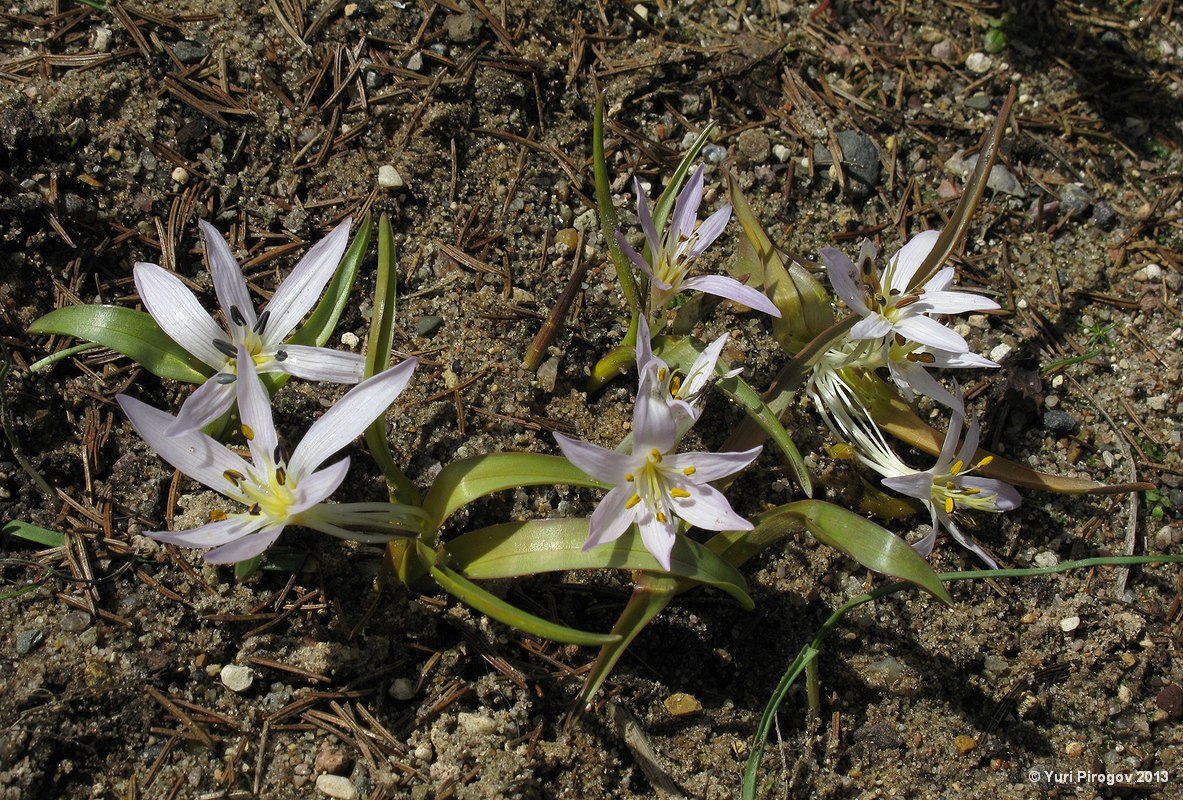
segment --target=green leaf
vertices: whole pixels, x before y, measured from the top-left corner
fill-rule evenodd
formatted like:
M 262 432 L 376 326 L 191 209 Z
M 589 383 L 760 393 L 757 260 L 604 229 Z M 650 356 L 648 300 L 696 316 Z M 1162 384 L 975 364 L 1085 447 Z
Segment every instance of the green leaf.
M 708 122 L 686 152 L 654 206 L 652 216 L 655 228 L 659 233 L 663 231 L 667 219 L 673 208 L 684 181 L 700 152 L 707 142 L 714 128 L 713 122 Z
M 324 346 L 331 336 L 350 297 L 359 268 L 367 252 L 372 226 L 371 214 L 367 214 L 358 227 L 357 231 L 320 300 L 307 321 L 288 338 L 287 343 L 314 346 Z
M 192 383 L 202 383 L 215 371 L 174 342 L 146 312 L 111 305 L 78 305 L 54 310 L 34 322 L 29 328 L 29 333 L 66 335 L 95 343 L 125 355 L 138 363 L 150 372 L 161 377 Z
M 950 605 L 952 599 L 927 561 L 919 555 L 901 538 L 875 523 L 847 509 L 819 500 L 804 500 L 788 504 L 762 516 L 757 528 L 769 528 L 773 530 L 783 525 L 795 530 L 801 525 L 822 542 L 845 553 L 869 569 L 908 581 L 919 586 Z
M 12 536 L 19 539 L 49 548 L 55 548 L 64 546 L 65 542 L 64 534 L 19 520 L 11 520 L 3 526 L 2 533 L 7 536 Z
M 234 568 L 236 581 L 243 581 L 250 577 L 258 571 L 263 562 L 263 556 L 259 555 L 243 561 L 235 563 Z
M 609 490 L 611 486 L 591 478 L 564 458 L 558 456 L 528 453 L 495 453 L 463 459 L 449 464 L 441 470 L 424 500 L 423 507 L 428 516 L 428 530 L 437 531 L 447 518 L 458 509 L 479 498 L 495 492 L 523 486 L 544 485 L 563 485 L 582 486 Z
M 720 378 L 715 386 L 740 407 L 773 441 L 784 455 L 798 483 L 807 496 L 812 496 L 812 485 L 808 470 L 799 451 L 778 418 L 753 388 L 739 377 L 722 378 L 731 368 L 720 359 L 715 365 L 715 375 Z M 654 351 L 672 367 L 686 373 L 706 346 L 690 337 L 682 337 L 673 342 L 669 337 L 659 337 L 653 343 Z
M 589 522 L 587 518 L 534 520 L 501 524 L 463 534 L 445 545 L 449 563 L 468 578 L 476 580 L 514 577 L 545 572 L 590 569 L 617 569 L 665 572 L 644 545 L 633 526 L 615 542 L 584 550 Z M 714 587 L 732 595 L 746 611 L 754 608 L 745 579 L 736 569 L 703 546 L 684 536 L 677 536 L 671 556 L 671 576 Z
M 378 265 L 371 323 L 367 344 L 364 375 L 368 378 L 384 370 L 389 364 L 392 351 L 397 292 L 396 250 L 389 218 L 384 213 L 379 220 L 378 251 Z M 390 449 L 384 418 L 379 415 L 364 432 L 365 441 L 374 459 L 386 478 L 392 502 L 416 506 L 421 502 L 418 489 L 396 464 Z M 368 239 L 369 219 L 367 215 L 365 226 Z
M 557 642 L 591 646 L 601 646 L 619 639 L 616 635 L 587 632 L 551 622 L 517 608 L 468 580 L 463 576 L 439 562 L 430 548 L 419 542 L 418 547 L 420 559 L 429 565 L 430 573 L 442 588 L 476 610 L 516 629 Z

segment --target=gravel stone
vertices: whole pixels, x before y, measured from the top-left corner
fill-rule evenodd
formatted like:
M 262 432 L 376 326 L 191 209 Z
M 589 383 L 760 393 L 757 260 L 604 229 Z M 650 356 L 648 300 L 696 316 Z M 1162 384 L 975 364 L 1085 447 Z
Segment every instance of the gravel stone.
M 250 689 L 255 679 L 254 671 L 250 667 L 231 664 L 227 664 L 221 669 L 220 679 L 225 687 L 236 693 L 243 693 Z
M 414 327 L 414 332 L 416 336 L 425 337 L 429 337 L 436 333 L 442 327 L 444 320 L 442 316 L 431 315 L 423 317 L 417 321 Z
M 380 167 L 378 173 L 378 183 L 381 188 L 386 189 L 392 189 L 401 188 L 406 185 L 404 178 L 393 165 L 385 164 Z
M 323 774 L 316 779 L 316 789 L 325 795 L 336 800 L 356 800 L 359 796 L 356 788 L 349 778 L 343 776 Z
M 1073 433 L 1079 430 L 1080 425 L 1077 419 L 1070 414 L 1064 411 L 1057 409 L 1048 410 L 1043 413 L 1043 426 L 1050 431 L 1060 433 Z
M 63 616 L 60 621 L 61 630 L 71 633 L 78 633 L 84 630 L 91 623 L 91 616 L 83 611 L 73 611 Z

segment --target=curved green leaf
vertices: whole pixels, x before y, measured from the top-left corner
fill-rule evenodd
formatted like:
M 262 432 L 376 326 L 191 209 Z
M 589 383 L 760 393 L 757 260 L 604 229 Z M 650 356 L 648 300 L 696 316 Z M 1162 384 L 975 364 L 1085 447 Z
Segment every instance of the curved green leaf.
M 845 508 L 819 500 L 804 500 L 784 505 L 778 510 L 765 515 L 756 528 L 768 528 L 772 532 L 782 525 L 797 530 L 802 523 L 814 536 L 826 544 L 843 552 L 871 570 L 908 581 L 919 586 L 950 605 L 952 599 L 927 561 L 919 555 L 901 538 L 875 523 Z
M 337 326 L 340 316 L 349 300 L 360 266 L 367 252 L 372 228 L 371 215 L 367 213 L 359 226 L 334 275 L 320 300 L 307 321 L 288 338 L 288 343 L 315 346 L 324 346 Z
M 494 453 L 467 458 L 449 464 L 441 470 L 424 500 L 423 507 L 428 516 L 429 531 L 436 532 L 446 519 L 459 508 L 481 497 L 501 490 L 534 485 L 563 485 L 582 486 L 607 490 L 612 487 L 591 478 L 564 458 L 558 456 L 530 453 Z M 429 534 L 429 544 L 434 542 L 434 534 Z
M 617 635 L 586 632 L 551 622 L 517 608 L 468 580 L 463 576 L 437 561 L 432 550 L 419 542 L 418 549 L 420 559 L 429 566 L 430 573 L 441 587 L 471 607 L 513 628 L 557 642 L 591 646 L 602 646 L 620 639 Z
M 587 550 L 582 549 L 588 534 L 589 520 L 585 518 L 535 520 L 500 524 L 463 534 L 445 545 L 449 563 L 468 578 L 476 580 L 513 577 L 544 572 L 589 569 L 618 569 L 665 572 L 646 548 L 633 527 L 614 542 Z M 703 546 L 685 536 L 677 536 L 671 556 L 670 575 L 717 588 L 731 595 L 748 611 L 754 608 L 745 579 L 736 569 Z
M 146 312 L 112 305 L 80 305 L 56 309 L 33 322 L 29 328 L 29 333 L 66 335 L 95 343 L 125 355 L 138 363 L 150 372 L 161 377 L 192 383 L 202 383 L 213 373 L 212 369 L 173 341 Z

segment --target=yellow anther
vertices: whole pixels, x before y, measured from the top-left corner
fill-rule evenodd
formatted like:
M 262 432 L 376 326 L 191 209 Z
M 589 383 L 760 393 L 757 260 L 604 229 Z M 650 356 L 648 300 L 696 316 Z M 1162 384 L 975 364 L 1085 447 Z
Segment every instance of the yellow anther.
M 951 497 L 946 497 L 945 502 L 945 510 L 947 514 L 952 514 L 954 510 L 955 506 L 954 499 Z
M 663 512 L 659 511 L 655 515 L 658 522 L 665 523 L 668 521 L 668 518 Z
M 685 475 L 689 476 L 695 474 L 697 468 L 693 466 L 687 466 L 682 470 Z
M 659 369 L 657 374 L 660 381 L 664 381 L 669 371 L 663 367 Z
M 242 434 L 246 440 L 251 441 L 254 437 L 254 433 L 252 429 L 246 424 L 242 424 L 240 427 Z
M 676 396 L 681 388 L 682 382 L 681 376 L 675 375 L 671 380 L 670 389 L 671 395 Z
M 981 490 L 977 488 L 966 487 L 962 489 L 962 493 L 969 496 L 980 494 Z
M 678 498 L 680 499 L 690 497 L 691 495 L 688 491 L 675 487 L 670 490 L 671 497 Z
M 641 502 L 641 498 L 638 494 L 634 494 L 625 504 L 626 509 L 632 509 Z
M 261 508 L 260 504 L 256 502 L 256 503 L 252 505 L 248 511 L 249 515 L 256 515 L 260 514 Z
M 977 462 L 976 468 L 984 468 L 991 464 L 994 459 L 994 455 L 987 455 Z
M 950 474 L 955 476 L 959 474 L 964 467 L 964 460 L 959 459 L 954 462 L 950 468 Z
M 278 467 L 275 472 L 275 479 L 279 486 L 284 486 L 286 483 L 286 472 L 283 467 Z
M 947 490 L 956 490 L 956 484 L 952 481 L 946 481 L 945 485 Z
M 234 470 L 226 469 L 222 475 L 230 482 L 237 486 L 239 482 L 245 479 L 244 475 Z
M 215 509 L 209 512 L 209 519 L 212 521 L 222 521 L 228 518 L 226 512 L 220 509 Z
M 629 473 L 624 476 L 624 479 L 628 482 L 632 482 L 635 480 L 635 476 L 631 473 Z
M 652 448 L 650 456 L 650 460 L 655 463 L 659 464 L 662 462 L 663 454 L 656 448 Z

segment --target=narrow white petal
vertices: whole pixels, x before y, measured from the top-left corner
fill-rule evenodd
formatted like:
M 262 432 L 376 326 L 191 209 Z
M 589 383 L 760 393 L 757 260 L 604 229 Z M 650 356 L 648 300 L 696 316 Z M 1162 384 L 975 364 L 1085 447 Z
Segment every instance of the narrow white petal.
M 953 353 L 937 350 L 929 350 L 930 354 L 934 357 L 933 366 L 940 368 L 997 368 L 1001 366 L 987 358 L 971 352 L 963 353 Z
M 747 286 L 730 277 L 714 275 L 703 275 L 690 278 L 682 283 L 681 290 L 686 291 L 698 291 L 726 298 L 777 318 L 781 317 L 781 313 L 768 297 L 758 290 Z
M 835 293 L 854 312 L 864 317 L 872 313 L 865 301 L 866 292 L 862 284 L 862 278 L 856 265 L 840 250 L 833 248 L 822 248 L 820 255 Z
M 651 362 L 658 367 L 666 366 L 664 362 L 654 356 L 651 344 L 651 332 L 644 314 L 640 314 L 638 321 L 635 349 L 635 360 L 639 372 L 647 368 Z
M 556 431 L 553 435 L 565 458 L 578 468 L 594 479 L 615 485 L 624 483 L 624 475 L 635 469 L 636 461 L 633 456 L 618 453 L 596 445 L 566 436 Z
M 963 411 L 963 404 L 931 375 L 927 371 L 922 365 L 905 360 L 892 360 L 889 364 L 889 369 L 899 389 L 904 390 L 906 400 L 911 401 L 910 393 L 913 390 L 938 402 L 955 411 Z
M 896 321 L 894 325 L 889 326 L 909 340 L 935 348 L 952 352 L 968 352 L 969 347 L 964 338 L 951 329 L 928 317 L 919 315 L 905 317 Z M 863 320 L 854 327 L 857 328 L 867 320 Z M 856 337 L 860 338 L 875 338 L 873 337 Z
M 695 360 L 674 397 L 693 402 L 698 398 L 715 376 L 715 367 L 730 334 L 724 334 L 711 342 Z
M 253 462 L 258 469 L 268 470 L 273 461 L 278 439 L 273 420 L 270 397 L 258 376 L 251 356 L 243 345 L 239 345 L 237 361 L 238 373 L 235 385 L 240 417 L 244 434 L 247 438 Z
M 656 229 L 649 208 L 648 199 L 639 180 L 634 177 L 634 186 L 638 202 L 638 216 L 652 256 L 656 259 L 661 249 L 661 239 L 659 233 Z
M 263 336 L 265 342 L 274 345 L 283 340 L 312 307 L 335 272 L 347 247 L 351 220 L 347 218 L 324 238 L 315 244 L 276 290 L 266 307 L 270 314 Z
M 671 222 L 671 240 L 675 242 L 680 239 L 688 239 L 694 230 L 699 208 L 701 204 L 704 185 L 704 173 L 705 165 L 700 165 L 684 185 L 676 200 Z
M 690 524 L 700 529 L 717 531 L 732 530 L 750 530 L 754 527 L 751 522 L 736 513 L 732 508 L 724 495 L 708 485 L 680 481 L 678 487 L 690 493 L 690 497 L 671 499 L 676 514 Z
M 648 453 L 652 448 L 664 454 L 673 448 L 677 437 L 677 425 L 668 401 L 665 381 L 659 377 L 659 371 L 651 366 L 639 374 L 640 381 L 633 413 L 633 421 L 634 453 Z
M 883 317 L 868 310 L 869 315 L 855 323 L 848 336 L 854 340 L 880 339 L 892 330 L 892 324 Z
M 689 254 L 689 258 L 697 258 L 722 234 L 730 220 L 732 211 L 732 206 L 728 204 L 722 207 L 705 220 L 697 229 L 693 246 Z
M 905 475 L 881 478 L 881 482 L 886 486 L 900 493 L 910 497 L 916 498 L 931 504 L 932 500 L 933 485 L 932 474 L 926 471 L 924 472 L 915 472 Z
M 634 511 L 625 507 L 632 495 L 631 487 L 621 486 L 610 491 L 601 501 L 593 513 L 589 523 L 589 535 L 582 549 L 587 550 L 602 544 L 616 540 L 624 533 L 633 522 L 635 517 Z
M 958 314 L 971 311 L 996 309 L 1001 308 L 996 301 L 981 295 L 959 291 L 933 291 L 924 293 L 920 301 L 915 304 L 912 310 L 916 313 Z
M 212 319 L 191 292 L 178 277 L 154 264 L 140 262 L 135 265 L 133 272 L 136 287 L 145 308 L 167 335 L 189 352 L 214 368 L 219 369 L 228 363 L 228 358 L 213 345 L 214 340 L 226 341 L 230 337 Z
M 671 551 L 675 542 L 676 532 L 675 524 L 671 518 L 664 523 L 659 521 L 651 514 L 644 519 L 637 522 L 642 540 L 646 548 L 666 571 L 670 570 Z
M 998 569 L 998 564 L 974 541 L 972 537 L 962 532 L 958 526 L 941 510 L 939 514 L 942 523 L 955 540 L 975 554 L 992 569 Z
M 169 435 L 176 435 L 197 430 L 219 418 L 232 407 L 235 399 L 235 381 L 220 383 L 219 378 L 232 375 L 228 373 L 218 373 L 199 386 L 186 398 L 169 430 Z
M 350 459 L 346 457 L 341 460 L 303 477 L 295 486 L 296 501 L 288 509 L 289 516 L 294 517 L 322 502 L 334 493 L 345 479 L 350 465 Z
M 234 516 L 216 522 L 212 522 L 194 529 L 175 532 L 162 531 L 154 532 L 145 532 L 146 536 L 161 542 L 178 546 L 196 548 L 207 548 L 220 546 L 248 535 L 261 527 L 267 521 L 261 517 L 250 517 Z
M 960 479 L 960 484 L 966 487 L 978 489 L 982 494 L 995 494 L 994 507 L 1000 511 L 1008 511 L 1018 507 L 1021 503 L 1022 498 L 1018 491 L 1012 486 L 1000 480 L 971 476 Z
M 236 563 L 248 560 L 263 553 L 280 535 L 284 529 L 284 525 L 278 525 L 241 538 L 235 541 L 209 551 L 204 556 L 205 562 L 213 564 L 227 564 Z
M 886 288 L 899 290 L 902 294 L 912 287 L 911 284 L 916 275 L 918 269 L 934 247 L 939 236 L 939 231 L 929 230 L 918 234 L 908 241 L 894 257 L 890 279 L 890 286 Z
M 670 287 L 655 276 L 651 266 L 628 242 L 625 238 L 622 232 L 618 230 L 616 233 L 617 242 L 624 254 L 646 275 L 653 281 L 656 286 L 662 289 L 669 289 Z
M 941 269 L 928 281 L 921 287 L 925 292 L 936 291 L 944 291 L 949 289 L 953 284 L 955 276 L 955 271 L 953 267 L 949 266 Z
M 962 459 L 967 467 L 976 461 L 976 453 L 978 449 L 980 438 L 980 427 L 978 419 L 975 415 L 970 417 L 963 443 L 958 451 L 957 458 Z M 963 394 L 958 385 L 958 395 Z
M 944 471 L 953 463 L 960 439 L 965 418 L 963 414 L 955 413 L 951 415 L 945 437 L 934 470 Z
M 237 308 L 247 327 L 253 327 L 256 322 L 255 311 L 239 265 L 222 236 L 212 225 L 203 220 L 198 220 L 203 238 L 208 266 L 214 281 L 216 294 L 228 324 L 233 325 L 238 323 L 232 319 L 231 308 Z
M 662 466 L 671 471 L 679 472 L 688 476 L 694 483 L 703 483 L 728 477 L 744 469 L 755 460 L 762 450 L 762 445 L 743 451 L 729 451 L 717 453 L 697 452 L 672 454 L 664 458 Z
M 314 470 L 329 457 L 360 435 L 371 422 L 383 414 L 408 384 L 417 365 L 417 359 L 412 358 L 355 386 L 314 423 L 290 458 L 288 472 L 298 482 Z
M 164 460 L 186 475 L 219 492 L 237 497 L 233 484 L 223 475 L 228 470 L 244 475 L 249 472 L 249 465 L 240 457 L 198 429 L 175 434 L 168 432 L 174 417 L 126 395 L 117 395 L 116 399 L 138 433 Z
M 328 348 L 298 345 L 281 345 L 278 349 L 285 354 L 285 358 L 268 363 L 265 371 L 275 371 L 284 372 L 306 380 L 315 380 L 349 384 L 360 382 L 364 373 L 365 359 L 362 355 Z
M 935 543 L 936 533 L 936 526 L 929 526 L 928 533 L 923 537 L 915 542 L 913 542 L 911 546 L 914 551 L 921 556 L 926 558 L 931 555 Z

